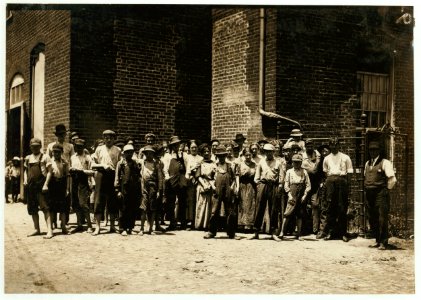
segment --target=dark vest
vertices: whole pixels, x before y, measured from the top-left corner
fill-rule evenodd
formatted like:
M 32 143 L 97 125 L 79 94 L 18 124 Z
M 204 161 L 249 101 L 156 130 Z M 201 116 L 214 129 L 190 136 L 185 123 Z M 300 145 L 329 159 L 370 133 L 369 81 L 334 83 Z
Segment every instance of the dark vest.
M 372 167 L 368 166 L 365 171 L 366 172 L 365 177 L 364 184 L 366 188 L 371 188 L 386 187 L 387 185 L 387 178 L 382 168 L 383 162 L 383 158 L 382 160 Z

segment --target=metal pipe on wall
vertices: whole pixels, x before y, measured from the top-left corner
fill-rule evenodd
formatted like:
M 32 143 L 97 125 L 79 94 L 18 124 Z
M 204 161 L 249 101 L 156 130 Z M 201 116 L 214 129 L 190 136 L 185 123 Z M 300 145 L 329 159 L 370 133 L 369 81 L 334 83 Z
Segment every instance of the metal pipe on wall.
M 265 20 L 266 16 L 265 9 L 261 7 L 260 12 L 260 38 L 259 61 L 259 112 L 262 116 L 267 117 L 274 119 L 285 120 L 289 122 L 297 125 L 301 129 L 303 128 L 299 122 L 281 115 L 274 113 L 265 111 L 265 100 L 264 102 L 265 96 L 265 41 L 266 27 Z

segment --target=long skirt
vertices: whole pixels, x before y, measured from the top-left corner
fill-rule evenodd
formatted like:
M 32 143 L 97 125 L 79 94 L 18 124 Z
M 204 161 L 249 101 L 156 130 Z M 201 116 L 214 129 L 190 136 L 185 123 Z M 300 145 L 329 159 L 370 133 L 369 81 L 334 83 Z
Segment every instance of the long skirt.
M 238 225 L 249 226 L 253 226 L 256 215 L 257 210 L 256 199 L 256 186 L 252 181 L 247 183 L 240 183 L 240 191 L 239 189 L 240 196 L 238 212 Z
M 205 192 L 202 186 L 199 184 L 197 187 L 196 192 L 197 198 L 196 207 L 195 224 L 195 228 L 198 229 L 208 229 L 211 216 L 212 208 L 212 195 L 213 191 L 212 190 Z

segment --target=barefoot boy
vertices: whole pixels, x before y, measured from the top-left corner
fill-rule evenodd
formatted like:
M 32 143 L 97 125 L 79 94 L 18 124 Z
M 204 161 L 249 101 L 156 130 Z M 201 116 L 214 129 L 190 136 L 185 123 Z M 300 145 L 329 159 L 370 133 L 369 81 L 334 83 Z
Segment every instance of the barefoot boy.
M 47 233 L 46 238 L 52 238 L 52 225 L 49 205 L 42 191 L 43 186 L 47 175 L 47 169 L 46 165 L 49 157 L 40 152 L 41 146 L 41 141 L 37 137 L 30 140 L 30 147 L 32 154 L 26 157 L 24 163 L 24 184 L 27 191 L 27 206 L 28 214 L 32 216 L 35 231 L 27 236 L 40 235 L 40 228 L 38 211 L 41 210 L 43 211 L 47 227 Z

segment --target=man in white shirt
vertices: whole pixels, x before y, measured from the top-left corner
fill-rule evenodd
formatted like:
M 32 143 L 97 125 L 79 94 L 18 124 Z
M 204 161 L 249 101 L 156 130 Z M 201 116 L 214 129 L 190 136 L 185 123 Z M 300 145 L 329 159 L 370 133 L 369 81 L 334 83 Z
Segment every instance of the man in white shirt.
M 325 240 L 333 239 L 333 234 L 335 229 L 344 242 L 350 241 L 347 235 L 347 220 L 348 198 L 348 189 L 353 169 L 351 160 L 349 156 L 339 151 L 339 142 L 337 138 L 334 138 L 329 141 L 329 145 L 331 149 L 331 153 L 323 160 L 323 171 L 327 174 L 326 184 L 326 200 L 328 204 L 326 223 L 322 234 Z M 338 220 L 336 224 L 336 219 Z
M 389 160 L 385 159 L 383 155 L 380 154 L 380 144 L 376 140 L 369 143 L 369 150 L 370 160 L 366 161 L 364 172 L 365 177 L 364 182 L 369 215 L 369 221 L 370 227 L 376 239 L 376 243 L 369 247 L 385 250 L 388 244 L 388 217 L 390 202 L 389 191 L 393 188 L 396 183 L 396 179 L 392 164 Z

